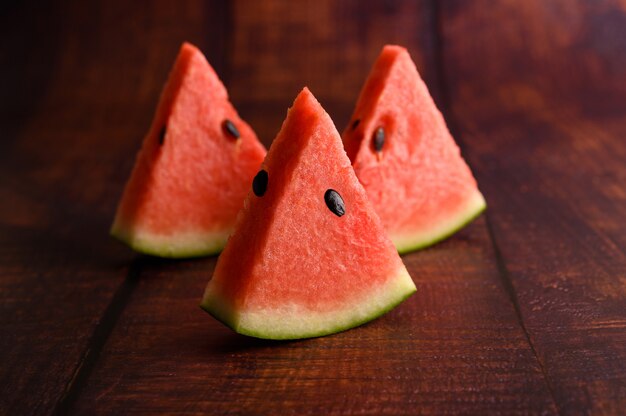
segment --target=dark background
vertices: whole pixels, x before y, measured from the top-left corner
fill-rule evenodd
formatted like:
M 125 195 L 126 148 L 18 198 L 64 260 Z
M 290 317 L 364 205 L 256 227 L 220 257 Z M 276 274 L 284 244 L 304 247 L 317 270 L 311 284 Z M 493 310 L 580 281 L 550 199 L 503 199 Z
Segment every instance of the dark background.
M 626 395 L 626 4 L 623 0 L 371 1 L 13 1 L 0 5 L 0 357 L 0 415 L 63 413 L 92 414 L 202 413 L 207 414 L 625 414 Z M 201 48 L 229 89 L 233 103 L 268 146 L 298 91 L 307 84 L 342 130 L 347 123 L 362 83 L 384 43 L 398 43 L 408 48 L 476 176 L 488 203 L 488 213 L 448 240 L 429 249 L 403 256 L 419 292 L 386 316 L 360 328 L 332 336 L 299 342 L 268 343 L 234 334 L 196 307 L 216 260 L 165 261 L 136 255 L 107 236 L 114 210 L 180 44 L 187 39 Z

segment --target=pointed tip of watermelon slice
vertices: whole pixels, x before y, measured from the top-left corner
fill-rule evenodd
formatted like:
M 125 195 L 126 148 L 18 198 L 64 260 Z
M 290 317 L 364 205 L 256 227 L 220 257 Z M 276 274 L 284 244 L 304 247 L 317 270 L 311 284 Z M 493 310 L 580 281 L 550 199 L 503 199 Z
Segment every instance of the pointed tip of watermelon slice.
M 180 49 L 181 53 L 182 51 L 186 51 L 191 52 L 195 54 L 196 53 L 202 54 L 202 53 L 196 46 L 191 43 L 187 41 L 184 41 L 181 45 Z
M 310 108 L 311 103 L 316 107 L 321 105 L 317 99 L 306 85 L 298 94 L 295 99 L 290 109 L 301 109 Z
M 388 44 L 383 47 L 382 54 L 387 53 L 393 54 L 408 53 L 408 49 L 404 47 L 399 45 L 392 44 Z

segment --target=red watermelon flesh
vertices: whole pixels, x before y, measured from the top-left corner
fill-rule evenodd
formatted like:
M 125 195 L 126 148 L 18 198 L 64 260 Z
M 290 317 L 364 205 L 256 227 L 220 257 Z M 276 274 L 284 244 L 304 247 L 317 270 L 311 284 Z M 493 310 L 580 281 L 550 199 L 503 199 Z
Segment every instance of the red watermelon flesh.
M 463 159 L 458 148 L 406 49 L 398 46 L 385 46 L 374 66 L 362 90 L 350 123 L 343 133 L 344 145 L 358 177 L 398 250 L 404 252 L 428 246 L 452 234 L 479 215 L 486 207 L 485 201 L 468 166 Z
M 254 191 L 249 194 L 238 219 L 235 231 L 218 260 L 212 280 L 208 284 L 200 306 L 239 333 L 262 338 L 291 339 L 319 336 L 341 331 L 362 324 L 390 310 L 414 292 L 415 287 L 393 244 L 386 234 L 352 168 L 343 148 L 340 137 L 330 118 L 306 87 L 297 97 L 261 168 L 268 175 L 264 194 L 262 172 L 255 178 Z M 330 210 L 325 197 L 332 188 L 344 201 L 345 213 L 340 216 Z
M 186 257 L 212 254 L 221 250 L 233 229 L 237 213 L 241 207 L 253 178 L 267 152 L 251 128 L 238 115 L 228 98 L 227 91 L 203 55 L 196 47 L 185 42 L 181 49 L 162 93 L 154 119 L 137 157 L 133 171 L 122 196 L 112 228 L 112 234 L 138 251 L 164 257 Z

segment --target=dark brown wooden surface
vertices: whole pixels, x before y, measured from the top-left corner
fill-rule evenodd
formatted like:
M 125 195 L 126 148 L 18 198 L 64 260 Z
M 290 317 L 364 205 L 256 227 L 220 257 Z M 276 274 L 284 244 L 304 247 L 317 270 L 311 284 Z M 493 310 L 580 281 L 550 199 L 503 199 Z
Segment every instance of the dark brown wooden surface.
M 12 2 L 1 6 L 0 115 L 4 128 L 0 140 L 0 414 L 499 414 L 624 414 L 626 403 L 626 15 L 624 1 L 495 1 L 295 2 L 247 1 L 123 2 Z M 488 213 L 444 243 L 403 257 L 419 292 L 390 314 L 363 327 L 330 337 L 294 342 L 266 342 L 236 335 L 196 307 L 216 260 L 165 261 L 136 255 L 107 236 L 116 204 L 172 61 L 183 39 L 199 45 L 227 85 L 233 101 L 266 144 L 270 144 L 299 88 L 308 85 L 342 130 L 370 67 L 385 42 L 407 46 L 475 173 L 489 204 Z
M 623 414 L 626 410 L 626 199 L 626 7 L 623 2 L 588 2 L 572 8 L 572 1 L 525 1 L 522 8 L 503 3 L 487 8 L 479 4 L 446 8 L 442 15 L 445 74 L 448 84 L 451 118 L 490 205 L 487 216 L 504 278 L 510 282 L 515 302 L 559 411 L 567 415 L 581 412 Z

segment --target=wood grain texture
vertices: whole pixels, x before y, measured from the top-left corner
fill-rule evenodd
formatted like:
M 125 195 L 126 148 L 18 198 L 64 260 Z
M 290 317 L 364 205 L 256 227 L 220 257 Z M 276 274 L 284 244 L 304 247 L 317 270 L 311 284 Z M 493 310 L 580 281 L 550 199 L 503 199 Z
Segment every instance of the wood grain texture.
M 393 414 L 492 413 L 519 414 L 538 413 L 555 414 L 555 409 L 534 356 L 516 319 L 514 310 L 499 280 L 481 220 L 455 238 L 427 252 L 404 257 L 419 292 L 391 313 L 365 326 L 333 336 L 294 342 L 270 342 L 239 336 L 200 310 L 197 305 L 204 287 L 214 267 L 214 259 L 180 263 L 157 262 L 144 269 L 137 288 L 104 350 L 101 358 L 76 404 L 75 413 L 132 414 L 174 413 L 197 414 Z
M 425 80 L 433 85 L 436 79 L 435 66 L 426 64 L 433 58 L 433 11 L 429 1 L 404 2 L 348 1 L 337 2 L 329 0 L 293 3 L 292 2 L 243 0 L 234 2 L 234 15 L 230 71 L 232 80 L 229 84 L 230 93 L 244 117 L 250 121 L 265 144 L 269 145 L 280 128 L 287 109 L 303 86 L 308 86 L 333 119 L 340 132 L 347 124 L 360 90 L 373 63 L 385 43 L 399 43 L 410 47 L 410 52 Z
M 0 414 L 49 414 L 71 392 L 88 355 L 107 332 L 101 328 L 115 324 L 104 315 L 128 272 L 133 255 L 107 235 L 117 201 L 166 76 L 182 39 L 189 39 L 205 45 L 208 37 L 204 29 L 193 32 L 184 27 L 167 23 L 183 18 L 206 23 L 203 5 L 167 7 L 166 1 L 159 7 L 74 1 L 35 4 L 31 2 L 8 4 L 2 11 L 2 54 L 1 119 L 5 129 L 1 139 L 0 170 Z M 145 48 L 147 44 L 160 47 Z
M 105 414 L 144 414 L 181 412 L 191 414 L 388 414 L 495 413 L 518 414 L 556 412 L 542 374 L 499 276 L 485 223 L 479 221 L 449 241 L 427 251 L 406 256 L 404 260 L 418 287 L 418 293 L 390 314 L 363 327 L 333 336 L 297 342 L 266 342 L 236 335 L 200 310 L 197 305 L 214 266 L 214 259 L 178 263 L 156 261 L 143 270 L 139 283 L 73 411 L 77 414 L 90 414 L 94 408 Z M 383 43 L 401 41 L 392 22 L 404 22 L 409 31 L 405 41 L 430 79 L 434 79 L 430 41 L 432 17 L 428 2 L 360 12 L 356 2 L 322 2 L 309 9 L 281 2 L 248 2 L 235 4 L 232 25 L 236 29 L 230 63 L 232 100 L 250 111 L 252 124 L 266 141 L 277 132 L 287 107 L 305 82 L 320 93 L 321 101 L 348 122 L 354 99 Z M 341 23 L 353 18 L 368 28 L 369 38 L 364 42 L 358 35 L 358 24 L 352 29 Z
M 626 405 L 626 211 L 626 12 L 624 2 L 606 1 L 592 3 L 563 1 L 491 2 L 451 2 L 442 7 L 443 47 L 453 120 L 490 205 L 489 217 L 507 278 L 511 281 L 523 320 L 552 390 L 560 414 L 622 414 Z
M 626 406 L 626 134 L 626 5 L 621 0 L 437 1 L 225 1 L 69 2 L 10 2 L 0 6 L 0 119 L 4 127 L 0 140 L 0 414 L 522 414 L 622 414 Z M 307 84 L 342 130 L 372 64 L 384 43 L 399 43 L 408 48 L 476 174 L 489 205 L 488 214 L 440 245 L 403 257 L 419 291 L 393 312 L 363 327 L 332 336 L 295 342 L 266 342 L 236 335 L 197 307 L 216 260 L 169 261 L 137 256 L 108 237 L 108 227 L 142 138 L 149 125 L 161 89 L 182 40 L 198 45 L 227 85 L 236 108 L 269 145 L 298 91 Z

